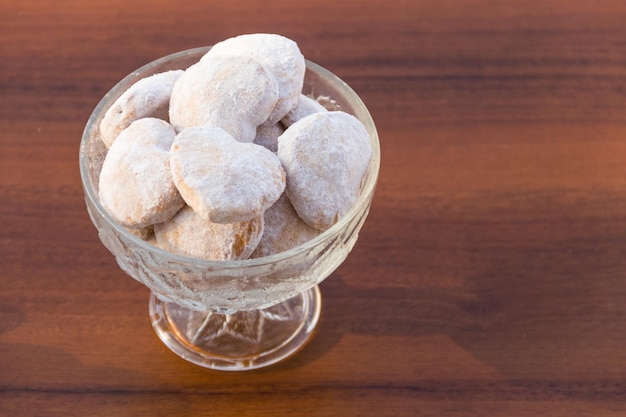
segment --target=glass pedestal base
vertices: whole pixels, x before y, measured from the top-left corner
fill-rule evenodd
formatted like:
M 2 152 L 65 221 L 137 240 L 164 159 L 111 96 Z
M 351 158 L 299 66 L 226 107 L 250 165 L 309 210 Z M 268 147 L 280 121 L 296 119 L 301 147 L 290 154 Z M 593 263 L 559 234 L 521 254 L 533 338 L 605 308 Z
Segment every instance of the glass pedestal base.
M 241 371 L 262 368 L 278 362 L 290 356 L 302 348 L 311 337 L 319 319 L 321 304 L 320 289 L 316 286 L 307 291 L 279 304 L 260 310 L 239 311 L 233 314 L 223 314 L 190 310 L 173 303 L 162 301 L 153 294 L 150 298 L 149 311 L 154 330 L 167 347 L 185 360 L 206 368 L 229 371 Z

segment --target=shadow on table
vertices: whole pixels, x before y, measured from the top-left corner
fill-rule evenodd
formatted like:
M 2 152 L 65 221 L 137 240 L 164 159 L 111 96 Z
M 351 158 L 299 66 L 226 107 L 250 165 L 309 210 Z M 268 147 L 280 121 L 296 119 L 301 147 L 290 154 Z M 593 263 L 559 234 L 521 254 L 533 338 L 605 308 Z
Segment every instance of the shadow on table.
M 559 214 L 571 220 L 560 223 L 544 222 L 529 225 L 514 219 L 448 224 L 416 224 L 408 228 L 404 245 L 411 248 L 401 260 L 403 269 L 416 278 L 411 287 L 386 287 L 384 280 L 375 288 L 351 287 L 341 276 L 358 270 L 352 267 L 337 272 L 322 284 L 323 308 L 317 335 L 301 353 L 298 359 L 279 366 L 294 367 L 317 360 L 333 349 L 345 334 L 415 337 L 430 335 L 443 335 L 454 341 L 459 347 L 509 380 L 523 380 L 531 376 L 535 381 L 557 379 L 565 375 L 604 378 L 608 375 L 619 377 L 626 375 L 626 294 L 626 250 L 614 242 L 626 242 L 626 231 L 611 224 L 595 224 L 574 212 Z M 431 248 L 411 241 L 411 236 L 443 237 L 436 243 L 432 261 L 420 256 Z M 436 282 L 438 269 L 443 274 L 456 274 L 457 287 L 443 287 Z
M 298 355 L 300 360 L 292 360 L 280 365 L 288 368 L 317 360 L 333 349 L 345 334 L 364 334 L 372 336 L 394 336 L 407 337 L 432 334 L 448 334 L 454 337 L 464 332 L 479 332 L 492 323 L 503 309 L 490 295 L 478 295 L 442 289 L 432 289 L 380 287 L 368 289 L 350 287 L 337 272 L 322 285 L 322 311 L 321 318 L 312 341 Z M 333 294 L 350 295 L 340 297 Z

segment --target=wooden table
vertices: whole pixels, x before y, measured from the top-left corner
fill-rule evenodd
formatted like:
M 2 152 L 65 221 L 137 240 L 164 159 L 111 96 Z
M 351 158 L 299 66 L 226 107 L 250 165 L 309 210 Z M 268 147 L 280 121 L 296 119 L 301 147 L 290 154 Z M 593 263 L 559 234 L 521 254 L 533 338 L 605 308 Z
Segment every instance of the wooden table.
M 622 0 L 312 1 L 102 1 L 3 0 L 0 9 L 0 416 L 243 416 L 578 416 L 624 416 L 626 410 L 626 4 Z M 277 366 L 247 373 L 219 373 L 188 364 L 166 349 L 154 334 L 147 316 L 148 290 L 124 274 L 100 242 L 86 213 L 78 170 L 78 147 L 84 123 L 101 96 L 124 75 L 157 57 L 249 32 L 277 32 L 296 40 L 305 56 L 341 76 L 362 96 L 377 123 L 382 145 L 382 168 L 374 204 L 354 251 L 338 271 L 322 284 L 323 313 L 315 339 L 296 356 Z

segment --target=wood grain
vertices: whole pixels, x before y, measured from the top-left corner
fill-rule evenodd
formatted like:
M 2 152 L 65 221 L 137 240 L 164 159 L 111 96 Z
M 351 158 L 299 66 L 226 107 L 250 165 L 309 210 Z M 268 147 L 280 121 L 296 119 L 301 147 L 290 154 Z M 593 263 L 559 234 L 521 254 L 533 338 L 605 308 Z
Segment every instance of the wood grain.
M 0 5 L 0 416 L 306 415 L 311 416 L 623 416 L 626 410 L 626 206 L 626 3 L 616 0 L 440 1 L 249 1 L 214 2 L 4 0 Z M 152 331 L 147 314 L 148 290 L 123 274 L 99 240 L 85 210 L 78 170 L 78 143 L 87 118 L 101 96 L 123 76 L 157 57 L 249 32 L 276 32 L 296 39 L 305 56 L 341 76 L 361 95 L 378 125 L 382 150 L 382 168 L 374 205 L 354 251 L 338 271 L 322 284 L 323 314 L 314 340 L 294 358 L 271 368 L 242 374 L 211 372 L 186 363 L 167 350 Z

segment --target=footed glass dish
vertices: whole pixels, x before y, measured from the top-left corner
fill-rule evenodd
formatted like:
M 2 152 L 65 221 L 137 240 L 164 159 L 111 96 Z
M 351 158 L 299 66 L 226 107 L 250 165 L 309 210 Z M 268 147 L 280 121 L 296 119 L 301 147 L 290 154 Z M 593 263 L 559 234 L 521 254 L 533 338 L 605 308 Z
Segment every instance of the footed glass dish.
M 370 135 L 373 154 L 358 200 L 345 216 L 329 229 L 310 241 L 284 252 L 265 257 L 238 261 L 208 261 L 167 252 L 126 230 L 107 213 L 97 198 L 99 174 L 107 151 L 99 136 L 99 124 L 106 111 L 120 95 L 138 80 L 157 73 L 174 69 L 185 69 L 200 59 L 211 47 L 203 47 L 180 52 L 156 60 L 138 69 L 123 79 L 104 96 L 92 113 L 85 127 L 80 146 L 79 162 L 87 209 L 102 243 L 114 256 L 123 271 L 150 289 L 149 312 L 154 330 L 165 345 L 185 360 L 210 369 L 238 371 L 264 367 L 285 359 L 303 347 L 312 335 L 320 316 L 321 300 L 318 284 L 327 277 L 345 260 L 357 240 L 359 232 L 367 216 L 374 193 L 380 165 L 380 151 L 377 131 L 368 110 L 354 91 L 344 82 L 323 68 L 307 60 L 303 93 L 322 100 L 328 109 L 348 112 L 361 120 Z

